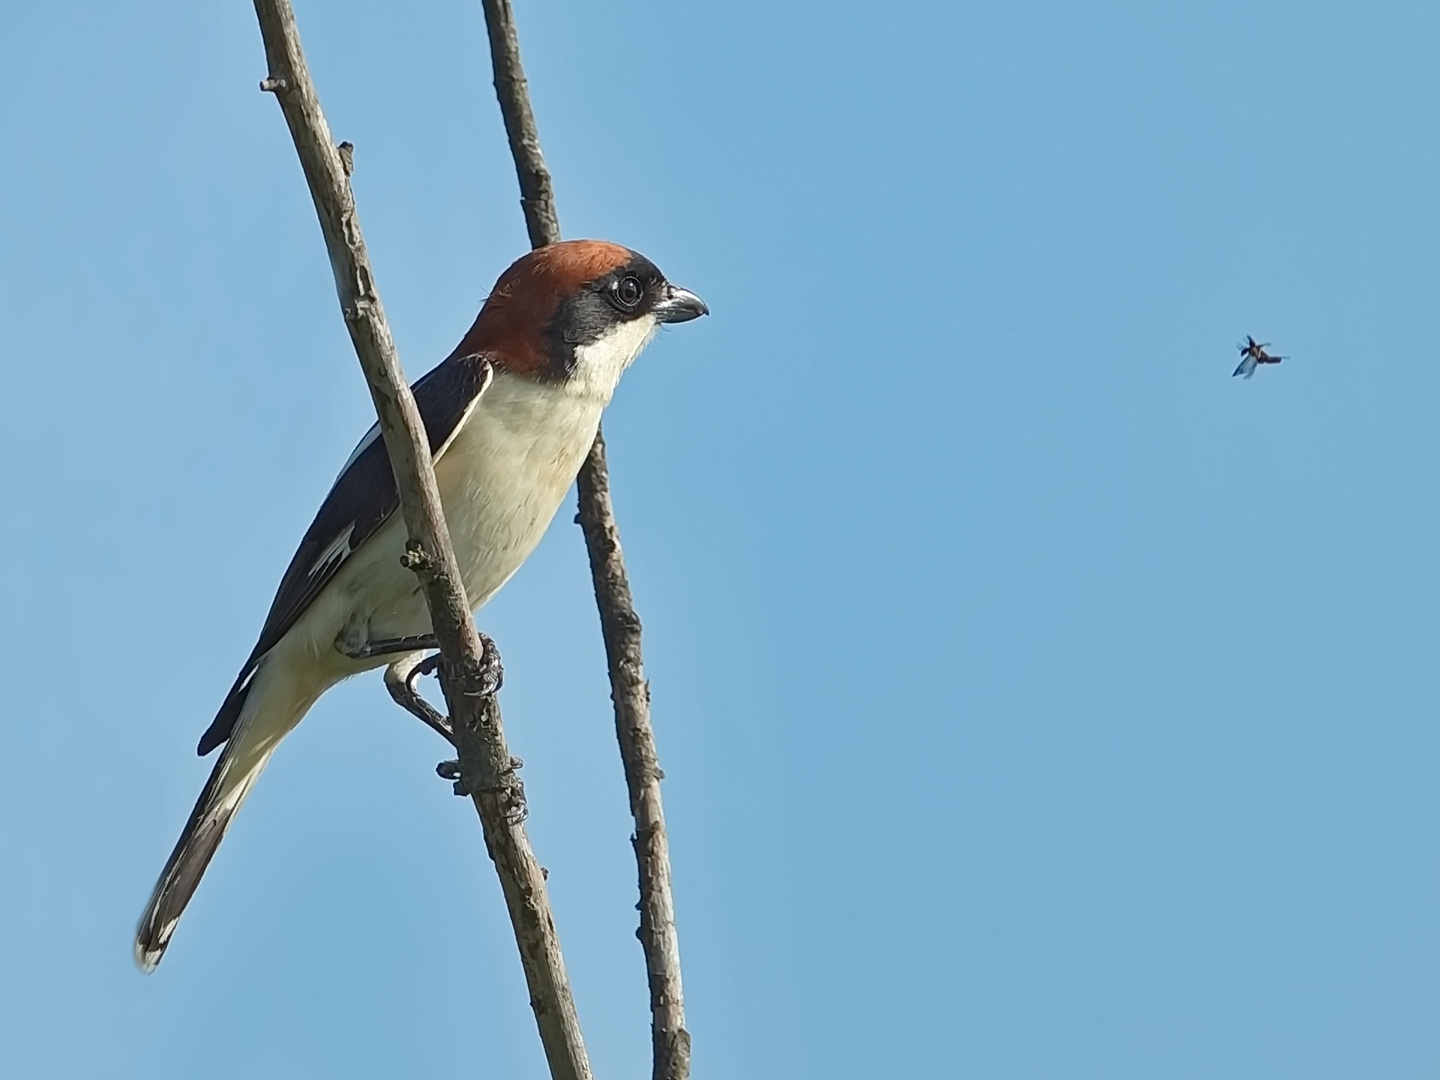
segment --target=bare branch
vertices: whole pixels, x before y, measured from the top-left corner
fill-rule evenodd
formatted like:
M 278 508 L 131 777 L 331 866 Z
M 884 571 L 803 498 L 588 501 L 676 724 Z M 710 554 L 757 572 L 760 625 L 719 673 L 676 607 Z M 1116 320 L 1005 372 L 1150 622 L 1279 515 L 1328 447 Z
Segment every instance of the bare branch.
M 521 190 L 521 203 L 531 244 L 536 248 L 559 241 L 561 236 L 550 173 L 545 163 L 521 61 L 518 40 L 510 0 L 482 0 L 490 46 L 495 87 Z
M 639 875 L 641 923 L 638 933 L 646 960 L 651 1002 L 654 1080 L 685 1080 L 690 1070 L 690 1036 L 686 1028 L 668 845 L 659 784 L 663 774 L 659 766 L 649 707 L 649 689 L 643 673 L 640 621 L 635 611 L 611 500 L 603 434 L 599 433 L 577 479 L 580 524 L 586 540 L 608 662 L 618 737 L 635 825 L 634 844 Z M 523 70 L 510 0 L 482 0 L 490 45 L 495 85 L 522 193 L 521 202 L 533 247 L 560 240 L 551 179 L 544 161 Z
M 344 319 L 368 382 L 395 475 L 403 517 L 409 533 L 406 563 L 420 579 L 441 653 L 442 683 L 459 751 L 459 788 L 473 798 L 509 909 L 541 1038 L 554 1080 L 590 1080 L 591 1075 L 540 868 L 523 827 L 524 794 L 505 741 L 490 668 L 473 622 L 445 521 L 423 425 L 402 370 L 374 282 L 349 182 L 354 150 L 341 151 L 334 144 L 308 72 L 289 0 L 254 0 L 270 72 L 260 87 L 276 94 L 289 127 L 319 216 Z
M 633 603 L 610 494 L 603 436 L 597 436 L 582 474 L 590 477 L 589 489 L 581 488 L 579 521 L 586 539 L 608 661 L 617 731 L 635 826 L 633 842 L 639 871 L 640 919 L 639 936 L 646 960 L 651 1002 L 654 1080 L 685 1080 L 690 1070 L 690 1035 L 686 1028 L 677 929 L 672 895 L 669 850 L 660 789 L 661 771 L 649 712 L 650 696 L 641 656 L 641 625 Z

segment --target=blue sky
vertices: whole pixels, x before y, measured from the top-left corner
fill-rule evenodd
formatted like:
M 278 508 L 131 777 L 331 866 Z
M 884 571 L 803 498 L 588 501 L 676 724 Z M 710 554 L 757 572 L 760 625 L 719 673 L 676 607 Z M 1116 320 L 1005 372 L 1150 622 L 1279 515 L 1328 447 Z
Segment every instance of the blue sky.
M 709 301 L 711 318 L 667 332 L 629 375 L 607 419 L 616 491 L 653 677 L 697 1077 L 1432 1077 L 1440 1063 L 1440 595 L 1438 84 L 1440 10 L 1414 3 L 638 5 L 518 2 L 522 41 L 565 234 L 626 242 Z M 55 3 L 8 9 L 0 93 L 0 316 L 5 327 L 7 504 L 0 639 L 0 918 L 11 936 L 0 978 L 0 1058 L 16 1076 L 243 1077 L 543 1076 L 514 948 L 473 814 L 430 771 L 445 749 L 366 677 L 329 694 L 279 753 L 227 839 L 157 975 L 141 978 L 128 956 L 133 923 L 207 770 L 191 751 L 252 643 L 282 569 L 339 464 L 374 417 L 343 329 L 314 218 L 246 5 Z M 526 247 L 475 3 L 300 3 L 304 39 L 335 136 L 354 141 L 360 212 L 404 364 L 418 376 L 457 342 L 497 273 Z M 582 545 L 564 510 L 536 556 L 479 618 L 506 656 L 505 711 L 598 1075 L 644 1075 L 649 1041 L 626 810 Z M 1247 382 L 1229 378 L 1247 332 L 1290 358 Z

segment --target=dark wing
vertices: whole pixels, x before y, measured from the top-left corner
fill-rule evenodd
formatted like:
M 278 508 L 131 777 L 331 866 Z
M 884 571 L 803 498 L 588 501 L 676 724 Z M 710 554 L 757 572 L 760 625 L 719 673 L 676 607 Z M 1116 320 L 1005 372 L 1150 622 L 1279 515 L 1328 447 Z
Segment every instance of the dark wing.
M 214 721 L 199 741 L 198 752 L 203 756 L 230 737 L 258 662 L 295 624 L 353 553 L 380 528 L 398 506 L 398 496 L 390 461 L 376 424 L 362 439 L 327 495 L 284 574 L 258 640 Z M 412 389 L 428 436 L 431 454 L 438 459 L 493 378 L 492 364 L 479 355 L 446 360 L 415 383 Z

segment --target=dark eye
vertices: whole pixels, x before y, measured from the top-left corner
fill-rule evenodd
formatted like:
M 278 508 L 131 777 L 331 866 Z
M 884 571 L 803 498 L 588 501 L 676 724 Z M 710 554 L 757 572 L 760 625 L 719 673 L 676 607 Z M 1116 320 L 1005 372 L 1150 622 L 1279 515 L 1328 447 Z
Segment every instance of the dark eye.
M 644 287 L 638 278 L 632 275 L 627 275 L 619 280 L 615 285 L 613 290 L 616 301 L 623 308 L 632 309 L 639 305 L 644 295 Z

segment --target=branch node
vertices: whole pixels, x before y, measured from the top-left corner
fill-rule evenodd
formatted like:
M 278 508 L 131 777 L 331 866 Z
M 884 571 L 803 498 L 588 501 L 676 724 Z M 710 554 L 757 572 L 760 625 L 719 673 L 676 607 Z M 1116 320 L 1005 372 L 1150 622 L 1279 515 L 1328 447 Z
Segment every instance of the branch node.
M 405 550 L 400 559 L 402 566 L 418 574 L 424 573 L 431 570 L 435 567 L 435 560 L 424 548 L 420 541 L 415 539 L 411 539 L 407 541 Z
M 505 821 L 513 827 L 521 824 L 528 818 L 528 804 L 523 781 L 512 767 L 503 771 L 495 783 L 487 784 L 479 782 L 477 778 L 466 776 L 460 761 L 439 763 L 436 772 L 444 778 L 453 780 L 454 792 L 457 796 L 500 796 L 504 806 Z
M 289 83 L 286 78 L 268 77 L 260 82 L 259 87 L 262 92 L 270 92 L 278 94 L 289 89 Z
M 370 318 L 373 306 L 367 296 L 359 295 L 351 302 L 342 304 L 342 314 L 347 323 L 362 323 Z M 356 283 L 356 290 L 363 293 L 363 283 L 357 274 Z

